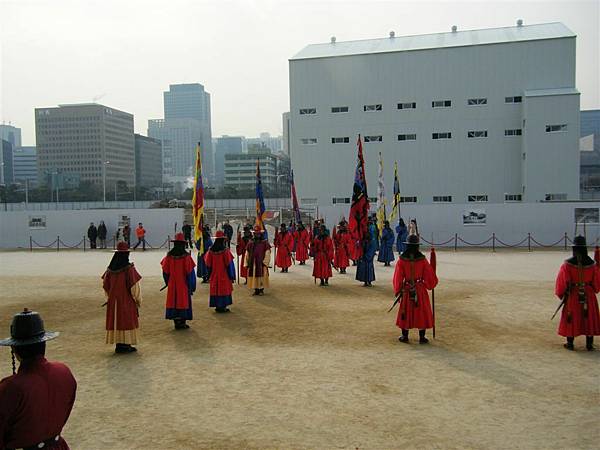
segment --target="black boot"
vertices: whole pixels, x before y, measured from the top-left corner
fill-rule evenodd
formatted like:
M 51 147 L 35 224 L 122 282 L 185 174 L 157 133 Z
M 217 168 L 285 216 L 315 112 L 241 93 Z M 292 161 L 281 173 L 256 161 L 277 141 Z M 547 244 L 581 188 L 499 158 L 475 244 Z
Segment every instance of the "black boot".
M 254 289 L 254 291 L 253 295 L 258 296 L 256 295 L 260 295 L 260 289 Z
M 586 349 L 589 351 L 594 351 L 595 348 L 593 344 L 594 338 L 594 336 L 586 336 Z
M 259 289 L 259 295 L 264 295 L 264 288 L 260 288 L 262 289 Z
M 429 341 L 425 336 L 426 330 L 424 329 L 420 329 L 419 332 L 419 343 L 421 344 L 425 344 L 429 343 Z
M 399 337 L 399 341 L 405 343 L 409 343 L 409 330 L 407 329 L 402 329 L 402 336 Z
M 574 350 L 574 337 L 566 337 L 567 341 L 564 345 L 564 349 L 565 348 L 569 350 Z
M 321 277 L 320 282 L 320 286 L 324 286 L 325 284 L 323 279 Z
M 327 280 L 326 278 L 324 282 L 325 286 L 329 286 L 328 282 L 328 278 Z

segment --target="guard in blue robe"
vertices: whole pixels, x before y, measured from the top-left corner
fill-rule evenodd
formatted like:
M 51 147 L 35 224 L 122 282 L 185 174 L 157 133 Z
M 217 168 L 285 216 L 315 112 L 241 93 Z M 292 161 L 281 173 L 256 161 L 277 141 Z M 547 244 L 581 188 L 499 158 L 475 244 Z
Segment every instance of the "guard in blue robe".
M 372 286 L 372 281 L 375 281 L 375 273 L 373 261 L 377 248 L 376 226 L 373 221 L 369 221 L 367 236 L 365 238 L 362 242 L 363 248 L 363 253 L 358 262 L 356 273 L 356 280 L 363 282 L 365 287 L 369 287 Z
M 397 238 L 396 243 L 396 247 L 399 254 L 400 254 L 406 251 L 406 243 L 408 236 L 408 230 L 402 218 L 399 219 L 399 224 L 396 228 Z
M 203 252 L 198 254 L 197 275 L 198 278 L 202 278 L 202 283 L 208 283 L 210 274 L 210 272 L 205 262 L 205 256 L 208 251 L 213 243 L 210 234 L 210 227 L 207 225 L 204 226 L 202 239 L 204 243 Z M 200 242 L 199 239 L 196 243 L 197 250 L 200 250 Z
M 385 266 L 390 266 L 390 262 L 394 260 L 394 255 L 393 250 L 395 237 L 393 232 L 390 226 L 389 221 L 385 220 L 384 223 L 384 227 L 381 234 L 381 238 L 380 247 L 378 255 L 378 261 L 383 262 Z

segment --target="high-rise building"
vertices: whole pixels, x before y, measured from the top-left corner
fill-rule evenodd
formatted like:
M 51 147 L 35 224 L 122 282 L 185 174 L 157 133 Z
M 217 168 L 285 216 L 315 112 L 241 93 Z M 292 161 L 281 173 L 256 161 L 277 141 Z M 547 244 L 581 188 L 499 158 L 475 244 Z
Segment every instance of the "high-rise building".
M 14 177 L 15 183 L 24 184 L 27 182 L 29 187 L 33 187 L 37 185 L 38 175 L 36 146 L 25 146 L 16 149 L 13 153 Z
M 11 185 L 14 181 L 13 151 L 13 145 L 9 141 L 2 139 L 0 142 L 0 185 Z
M 286 112 L 282 114 L 283 130 L 282 143 L 283 151 L 289 158 L 290 154 L 290 113 Z
M 0 139 L 7 141 L 12 144 L 13 148 L 21 147 L 22 143 L 21 142 L 21 129 L 13 126 L 12 125 L 0 124 Z
M 224 167 L 225 155 L 230 154 L 239 154 L 243 153 L 245 138 L 241 136 L 228 136 L 224 135 L 215 139 L 215 183 L 221 186 L 224 182 Z
M 259 137 L 253 138 L 247 138 L 246 141 L 248 148 L 253 147 L 265 147 L 271 150 L 272 153 L 277 153 L 283 150 L 283 141 L 282 136 L 271 136 L 269 132 L 260 133 Z
M 203 171 L 209 184 L 214 180 L 214 158 L 212 148 L 211 115 L 211 103 L 210 94 L 206 92 L 203 85 L 199 83 L 175 84 L 169 86 L 169 91 L 164 92 L 164 111 L 165 127 L 168 128 L 172 125 L 180 129 L 183 122 L 171 122 L 175 121 L 186 120 L 189 126 L 196 128 L 187 134 L 199 136 L 191 148 L 174 146 L 172 150 L 173 154 L 192 152 L 194 162 L 190 165 L 192 169 L 195 163 L 196 145 L 200 141 L 202 152 Z M 182 156 L 178 159 L 186 160 L 186 156 Z M 192 120 L 197 122 L 188 122 Z
M 149 188 L 158 187 L 162 187 L 162 148 L 160 140 L 137 134 L 135 134 L 135 162 L 136 186 Z
M 180 181 L 193 175 L 193 171 L 195 166 L 196 148 L 202 137 L 199 122 L 193 119 L 156 119 L 148 121 L 148 136 L 161 141 L 162 145 L 163 171 L 163 177 L 165 181 L 170 182 Z M 203 150 L 203 159 L 206 153 L 213 154 Z
M 100 104 L 90 103 L 86 104 L 60 105 L 50 108 L 36 108 L 35 113 L 39 184 L 43 183 L 51 174 L 62 173 L 61 178 L 91 182 L 93 185 L 113 188 L 117 182 L 125 182 L 131 187 L 135 181 L 135 155 L 133 115 Z
M 308 46 L 289 60 L 290 90 L 290 151 L 296 186 L 301 196 L 328 208 L 351 196 L 350 188 L 356 164 L 356 143 L 359 132 L 363 137 L 367 181 L 373 191 L 377 178 L 378 154 L 383 154 L 385 180 L 390 193 L 395 160 L 398 164 L 402 201 L 421 204 L 448 203 L 499 203 L 514 201 L 532 202 L 579 199 L 579 93 L 575 86 L 576 35 L 560 22 L 526 26 L 519 21 L 515 27 L 484 29 L 402 37 L 392 34 L 387 38 L 345 42 L 336 41 Z
M 257 161 L 259 161 L 261 175 L 261 179 L 265 196 L 277 187 L 277 157 L 273 154 L 265 147 L 252 147 L 247 153 L 233 154 L 226 154 L 224 158 L 225 186 L 235 187 L 239 190 L 248 191 L 254 188 L 256 184 L 256 171 Z

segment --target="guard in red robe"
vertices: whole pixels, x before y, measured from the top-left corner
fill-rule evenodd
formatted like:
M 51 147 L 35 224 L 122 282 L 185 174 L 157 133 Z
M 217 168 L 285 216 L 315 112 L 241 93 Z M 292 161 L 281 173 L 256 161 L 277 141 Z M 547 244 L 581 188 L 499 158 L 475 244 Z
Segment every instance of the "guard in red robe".
M 210 293 L 209 298 L 209 307 L 214 308 L 217 313 L 227 313 L 231 311 L 227 307 L 232 304 L 233 283 L 236 278 L 233 257 L 226 242 L 226 237 L 223 231 L 219 230 L 216 234 L 213 244 L 205 256 L 205 263 L 208 268 L 209 272 Z
M 419 239 L 415 234 L 408 237 L 406 252 L 402 253 L 396 265 L 393 280 L 393 286 L 396 297 L 401 296 L 400 305 L 396 322 L 397 326 L 402 329 L 402 336 L 399 337 L 399 342 L 409 343 L 409 330 L 415 328 L 419 329 L 419 342 L 424 345 L 430 341 L 425 337 L 426 329 L 433 328 L 434 322 L 428 291 L 434 289 L 438 282 L 436 274 L 424 255 L 419 250 Z
M 238 260 L 240 273 L 240 277 L 243 277 L 245 280 L 244 284 L 247 284 L 247 268 L 245 264 L 245 257 L 247 245 L 251 241 L 252 237 L 251 228 L 249 225 L 245 225 L 243 231 L 243 235 L 238 234 L 236 246 L 236 254 L 240 257 L 242 261 Z
M 161 261 L 162 272 L 164 281 L 167 287 L 166 311 L 165 318 L 168 320 L 173 320 L 175 329 L 185 329 L 189 328 L 185 321 L 193 319 L 192 308 L 192 295 L 196 288 L 196 283 L 195 264 L 191 256 L 186 250 L 186 241 L 183 233 L 177 233 L 173 241 L 173 247 Z
M 253 295 L 263 295 L 265 287 L 269 287 L 269 271 L 271 255 L 270 249 L 270 245 L 264 237 L 264 231 L 257 225 L 254 230 L 253 240 L 248 244 L 246 252 L 245 263 L 248 270 L 248 287 L 255 290 Z
M 296 259 L 299 263 L 299 265 L 305 265 L 305 261 L 309 258 L 308 252 L 310 244 L 310 236 L 308 231 L 307 231 L 302 223 L 299 223 L 297 227 L 296 236 Z
M 313 274 L 313 278 L 320 278 L 320 286 L 328 286 L 328 279 L 332 277 L 332 270 L 331 268 L 334 257 L 333 243 L 325 226 L 326 225 L 320 225 L 317 238 L 313 240 L 314 261 Z
M 353 244 L 347 229 L 347 224 L 345 221 L 341 221 L 338 226 L 338 230 L 333 239 L 334 243 L 335 251 L 334 266 L 338 268 L 341 274 L 346 274 L 346 269 L 350 264 L 350 247 Z
M 56 338 L 59 333 L 45 331 L 43 321 L 38 313 L 26 309 L 21 313 L 15 315 L 11 325 L 11 338 L 0 340 L 0 346 L 10 346 L 13 353 L 13 375 L 0 381 L 0 449 L 34 449 L 69 450 L 69 446 L 60 435 L 68 419 L 75 400 L 77 384 L 69 368 L 60 362 L 50 362 L 45 357 L 46 341 Z M 15 357 L 20 361 L 18 372 L 16 372 Z
M 107 298 L 106 305 L 106 344 L 116 344 L 115 353 L 129 353 L 137 350 L 133 345 L 137 345 L 139 324 L 138 317 L 138 310 L 142 301 L 140 284 L 141 276 L 137 271 L 133 264 L 129 262 L 129 245 L 125 242 L 119 242 L 117 248 L 107 269 L 103 275 L 103 289 Z
M 586 347 L 588 351 L 594 350 L 593 339 L 600 334 L 600 314 L 596 295 L 600 290 L 600 271 L 596 262 L 588 256 L 585 237 L 577 236 L 573 241 L 573 256 L 565 261 L 560 268 L 556 281 L 555 293 L 562 301 L 561 305 L 562 309 L 561 318 L 558 330 L 560 336 L 566 337 L 567 341 L 563 346 L 569 350 L 574 350 L 574 338 L 581 335 L 586 335 Z
M 288 232 L 286 225 L 282 222 L 280 229 L 275 238 L 274 246 L 276 247 L 276 256 L 275 265 L 281 268 L 281 273 L 287 273 L 289 268 L 292 264 L 292 251 L 294 242 L 291 233 Z

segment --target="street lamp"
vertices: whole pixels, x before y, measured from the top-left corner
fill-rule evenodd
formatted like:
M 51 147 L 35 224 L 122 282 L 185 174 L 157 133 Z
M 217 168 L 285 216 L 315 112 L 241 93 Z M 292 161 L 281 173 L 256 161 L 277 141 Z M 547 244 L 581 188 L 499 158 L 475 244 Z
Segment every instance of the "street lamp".
M 110 161 L 106 160 L 108 161 L 103 161 L 103 207 L 106 201 L 106 166 L 110 164 Z

